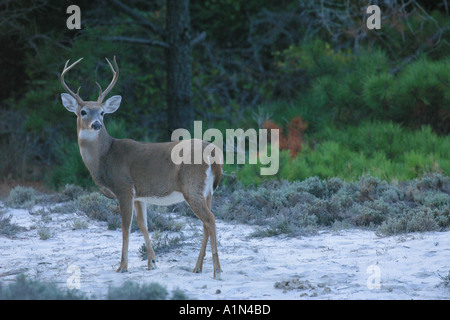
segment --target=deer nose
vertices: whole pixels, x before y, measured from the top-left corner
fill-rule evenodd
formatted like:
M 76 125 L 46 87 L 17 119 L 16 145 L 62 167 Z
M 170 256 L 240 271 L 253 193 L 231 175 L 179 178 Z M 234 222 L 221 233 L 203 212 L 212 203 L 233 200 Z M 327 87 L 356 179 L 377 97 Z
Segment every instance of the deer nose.
M 91 127 L 95 130 L 100 130 L 102 126 L 100 122 L 98 121 L 96 121 L 92 123 Z

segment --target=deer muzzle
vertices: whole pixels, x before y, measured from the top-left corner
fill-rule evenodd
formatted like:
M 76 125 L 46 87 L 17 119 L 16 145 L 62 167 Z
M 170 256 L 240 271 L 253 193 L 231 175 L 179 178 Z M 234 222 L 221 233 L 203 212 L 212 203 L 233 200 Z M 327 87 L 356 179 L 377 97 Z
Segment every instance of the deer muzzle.
M 100 130 L 102 126 L 102 124 L 97 120 L 95 121 L 91 124 L 91 128 L 95 130 Z

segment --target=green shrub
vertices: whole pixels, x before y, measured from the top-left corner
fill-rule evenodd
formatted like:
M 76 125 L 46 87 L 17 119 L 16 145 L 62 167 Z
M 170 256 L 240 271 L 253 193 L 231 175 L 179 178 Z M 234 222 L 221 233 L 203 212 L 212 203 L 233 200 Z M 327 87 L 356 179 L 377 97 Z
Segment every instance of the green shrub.
M 419 60 L 407 66 L 398 76 L 396 84 L 396 91 L 391 104 L 393 119 L 400 121 L 412 126 L 417 127 L 426 124 L 430 125 L 437 131 L 445 134 L 449 133 L 450 117 L 450 96 L 448 88 L 450 81 L 450 59 L 445 59 L 438 61 L 430 61 L 426 59 L 419 59 Z
M 292 45 L 283 51 L 276 54 L 278 69 L 282 73 L 294 76 L 297 75 L 296 71 L 302 71 L 307 78 L 317 78 L 321 76 L 332 74 L 333 75 L 339 74 L 352 65 L 353 61 L 353 57 L 350 50 L 334 50 L 329 43 L 328 43 L 316 38 L 317 39 L 309 39 L 298 45 Z
M 404 128 L 400 125 L 392 122 L 363 122 L 357 126 L 351 126 L 341 129 L 331 126 L 324 128 L 313 137 L 309 137 L 309 143 L 303 146 L 301 153 L 292 159 L 287 151 L 281 151 L 279 172 L 274 176 L 260 176 L 259 171 L 260 165 L 245 164 L 237 167 L 236 176 L 243 185 L 261 184 L 264 179 L 286 179 L 290 181 L 306 179 L 314 175 L 322 179 L 337 177 L 349 181 L 357 180 L 361 175 L 368 174 L 389 181 L 396 180 L 401 181 L 413 179 L 434 172 L 442 173 L 446 175 L 450 174 L 450 136 L 437 136 L 428 125 L 418 130 L 412 130 Z M 226 166 L 225 170 L 232 170 L 236 167 Z
M 391 114 L 391 106 L 395 97 L 396 84 L 394 76 L 391 73 L 385 72 L 377 74 L 371 74 L 365 77 L 362 94 L 363 100 L 370 110 L 370 113 L 376 118 L 387 119 Z
M 225 164 L 223 170 L 225 174 L 230 175 L 236 178 L 241 184 L 245 186 L 252 185 L 258 185 L 267 180 L 275 179 L 279 179 L 283 169 L 287 167 L 291 161 L 291 158 L 288 150 L 279 150 L 279 171 L 274 175 L 261 175 L 261 168 L 267 168 L 270 166 L 261 164 L 259 156 L 256 164 L 238 164 L 233 165 Z
M 64 139 L 60 139 L 55 142 L 54 150 L 57 160 L 57 164 L 48 176 L 47 183 L 52 187 L 56 189 L 67 184 L 73 184 L 78 185 L 84 188 L 92 188 L 94 184 L 89 172 L 82 159 L 77 141 L 71 141 Z
M 419 128 L 423 125 L 429 125 L 437 132 L 445 134 L 449 132 L 450 122 L 450 97 L 448 86 L 450 79 L 450 61 L 447 57 L 435 62 L 422 56 L 417 60 L 410 63 L 394 75 L 391 65 L 396 61 L 390 62 L 385 51 L 362 49 L 357 54 L 341 49 L 333 49 L 328 43 L 318 39 L 308 39 L 297 45 L 293 45 L 276 55 L 278 71 L 282 76 L 280 92 L 290 90 L 283 95 L 290 97 L 293 91 L 297 93 L 297 104 L 284 109 L 282 113 L 275 113 L 275 117 L 300 116 L 307 121 L 311 120 L 315 132 L 318 119 L 329 116 L 339 126 L 350 124 L 354 125 L 363 120 L 393 120 L 414 128 Z M 310 117 L 311 109 L 321 113 L 320 117 Z M 267 106 L 265 110 L 272 111 Z
M 124 119 L 122 118 L 117 119 L 115 118 L 109 118 L 105 119 L 105 127 L 107 127 L 108 134 L 113 137 L 117 139 L 123 139 L 127 138 L 126 123 Z
M 332 72 L 324 72 L 320 76 L 312 77 L 311 85 L 302 97 L 299 103 L 308 103 L 308 108 L 316 108 L 331 116 L 335 123 L 340 125 L 349 124 L 355 124 L 362 120 L 372 116 L 369 108 L 363 98 L 364 87 L 365 79 L 389 71 L 389 64 L 386 55 L 380 51 L 363 51 L 356 55 L 344 54 L 339 51 L 330 55 L 335 57 L 334 59 L 328 59 Z M 320 52 L 317 58 L 312 59 L 316 61 L 320 64 L 311 63 L 311 69 L 321 69 L 320 65 L 321 57 Z M 323 50 L 325 56 L 329 55 L 328 50 Z

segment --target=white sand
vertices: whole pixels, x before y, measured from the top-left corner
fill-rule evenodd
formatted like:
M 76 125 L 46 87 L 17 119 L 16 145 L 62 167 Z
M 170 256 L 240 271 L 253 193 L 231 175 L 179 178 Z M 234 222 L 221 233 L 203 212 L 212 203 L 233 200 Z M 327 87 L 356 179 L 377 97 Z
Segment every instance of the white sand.
M 128 279 L 142 283 L 158 282 L 170 291 L 179 288 L 189 296 L 198 299 L 450 299 L 450 288 L 445 286 L 439 275 L 446 276 L 450 270 L 450 232 L 438 232 L 416 233 L 392 237 L 379 237 L 372 231 L 356 230 L 333 231 L 325 230 L 314 236 L 293 238 L 284 236 L 265 238 L 248 238 L 255 228 L 251 226 L 217 221 L 219 257 L 223 271 L 222 280 L 213 280 L 211 252 L 208 246 L 202 274 L 192 273 L 199 251 L 202 235 L 201 222 L 192 218 L 180 217 L 186 224 L 182 231 L 185 238 L 183 246 L 158 256 L 156 270 L 146 270 L 146 262 L 139 258 L 138 250 L 144 241 L 139 231 L 133 232 L 130 238 L 129 269 L 127 273 L 119 274 L 114 271 L 118 266 L 121 252 L 121 230 L 109 231 L 105 223 L 91 220 L 85 216 L 72 213 L 51 215 L 52 220 L 47 225 L 54 234 L 49 240 L 41 240 L 34 226 L 42 217 L 29 215 L 28 210 L 11 209 L 12 220 L 28 230 L 19 233 L 12 239 L 0 235 L 0 282 L 7 284 L 13 281 L 18 273 L 24 273 L 31 278 L 55 283 L 64 287 L 79 275 L 80 290 L 98 298 L 104 298 L 110 285 L 118 286 Z M 80 219 L 88 222 L 88 229 L 72 230 L 73 219 Z M 278 289 L 274 286 L 276 282 L 280 282 Z

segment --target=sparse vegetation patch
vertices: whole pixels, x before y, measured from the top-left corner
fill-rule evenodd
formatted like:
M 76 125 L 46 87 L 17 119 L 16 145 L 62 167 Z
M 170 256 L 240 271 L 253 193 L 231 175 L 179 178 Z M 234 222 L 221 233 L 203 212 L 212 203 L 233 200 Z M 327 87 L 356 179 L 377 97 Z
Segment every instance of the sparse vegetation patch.
M 271 236 L 279 234 L 299 234 L 310 233 L 320 227 L 335 227 L 344 225 L 354 227 L 371 228 L 384 235 L 390 235 L 407 232 L 444 231 L 450 229 L 450 178 L 434 173 L 421 178 L 399 183 L 389 183 L 376 177 L 365 175 L 355 182 L 346 182 L 338 178 L 323 180 L 316 177 L 294 182 L 269 180 L 256 187 L 246 187 L 238 186 L 232 191 L 223 190 L 214 202 L 213 212 L 221 219 L 262 226 L 261 230 L 255 233 L 256 236 Z

